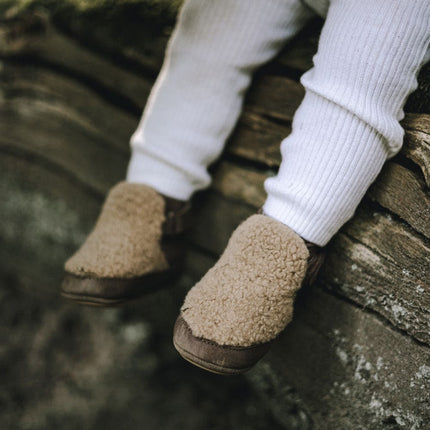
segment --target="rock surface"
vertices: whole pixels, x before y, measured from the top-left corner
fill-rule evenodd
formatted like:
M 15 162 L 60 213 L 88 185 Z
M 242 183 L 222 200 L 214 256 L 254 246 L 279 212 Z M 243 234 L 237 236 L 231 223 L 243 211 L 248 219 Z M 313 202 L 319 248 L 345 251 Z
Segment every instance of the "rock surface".
M 304 94 L 297 78 L 310 67 L 321 22 L 316 19 L 279 57 L 256 75 L 237 127 L 220 161 L 211 168 L 214 178 L 212 189 L 196 198 L 196 224 L 190 234 L 187 270 L 177 285 L 123 308 L 102 310 L 82 308 L 65 303 L 57 296 L 64 260 L 79 246 L 92 226 L 107 190 L 124 176 L 129 154 L 129 141 L 162 60 L 164 47 L 180 1 L 128 0 L 122 2 L 74 0 L 9 0 L 0 2 L 0 196 L 1 200 L 0 247 L 1 353 L 0 428 L 44 429 L 57 428 L 133 428 L 360 429 L 426 429 L 430 420 L 430 227 L 430 106 L 428 97 L 429 65 L 422 68 L 419 90 L 408 99 L 405 144 L 400 154 L 388 163 L 352 219 L 331 242 L 327 262 L 317 284 L 303 291 L 298 300 L 295 319 L 266 359 L 244 378 L 227 379 L 203 373 L 180 360 L 171 345 L 171 327 L 186 290 L 215 262 L 236 225 L 256 210 L 264 202 L 263 180 L 276 172 L 280 162 L 279 141 L 289 133 L 293 114 Z M 127 19 L 127 28 L 118 25 Z

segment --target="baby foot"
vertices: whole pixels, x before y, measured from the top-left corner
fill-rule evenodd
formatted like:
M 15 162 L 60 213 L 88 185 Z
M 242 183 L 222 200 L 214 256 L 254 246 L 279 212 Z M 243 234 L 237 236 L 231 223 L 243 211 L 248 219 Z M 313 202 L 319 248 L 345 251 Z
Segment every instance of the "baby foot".
M 109 191 L 95 227 L 79 250 L 65 263 L 66 275 L 60 291 L 64 297 L 81 303 L 97 305 L 108 305 L 117 304 L 150 291 L 169 279 L 178 271 L 180 257 L 183 253 L 180 237 L 188 222 L 190 204 L 165 197 L 146 185 L 126 182 L 120 182 Z
M 232 235 L 224 252 L 218 261 L 194 287 L 188 292 L 174 328 L 174 344 L 179 353 L 190 362 L 209 371 L 222 374 L 234 374 L 241 373 L 249 369 L 268 351 L 270 344 L 284 329 L 292 319 L 294 298 L 310 270 L 308 268 L 310 252 L 305 241 L 287 226 L 268 216 L 258 214 L 250 217 L 241 224 Z M 321 257 L 311 261 L 313 266 L 319 264 Z

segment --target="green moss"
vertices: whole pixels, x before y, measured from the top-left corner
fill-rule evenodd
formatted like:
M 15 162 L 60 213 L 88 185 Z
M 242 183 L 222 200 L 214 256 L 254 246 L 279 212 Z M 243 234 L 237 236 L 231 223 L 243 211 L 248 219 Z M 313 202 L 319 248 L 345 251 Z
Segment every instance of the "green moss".
M 65 33 L 78 40 L 83 45 L 110 56 L 115 61 L 130 61 L 125 52 L 136 52 L 158 65 L 164 50 L 164 44 L 174 25 L 179 8 L 183 0 L 0 0 L 0 18 L 13 16 L 18 17 L 32 11 L 42 11 L 48 14 L 55 25 Z M 151 73 L 155 73 L 159 66 L 152 66 Z M 141 67 L 131 60 L 130 66 Z
M 23 10 L 35 7 L 46 7 L 52 10 L 60 10 L 66 8 L 73 8 L 80 12 L 98 11 L 102 10 L 120 8 L 135 5 L 144 6 L 153 10 L 170 10 L 173 12 L 177 10 L 182 1 L 180 0 L 122 0 L 119 2 L 115 0 L 0 0 L 0 4 L 13 5 Z
M 31 10 L 43 10 L 49 13 L 54 19 L 66 24 L 68 20 L 84 19 L 82 20 L 92 19 L 91 23 L 95 26 L 108 25 L 113 25 L 122 29 L 133 30 L 133 26 L 138 26 L 142 29 L 155 31 L 162 30 L 171 26 L 174 22 L 180 5 L 183 0 L 66 0 L 0 0 L 0 16 L 4 15 L 5 11 L 12 8 L 15 15 Z

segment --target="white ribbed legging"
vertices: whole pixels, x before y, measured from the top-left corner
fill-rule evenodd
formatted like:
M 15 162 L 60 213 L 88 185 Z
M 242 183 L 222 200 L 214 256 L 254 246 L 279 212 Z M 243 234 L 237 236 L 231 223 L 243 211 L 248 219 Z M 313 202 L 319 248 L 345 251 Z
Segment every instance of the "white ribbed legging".
M 313 67 L 300 78 L 307 92 L 294 117 L 292 133 L 281 142 L 282 162 L 277 176 L 266 179 L 265 186 L 268 196 L 263 208 L 265 213 L 290 227 L 305 239 L 323 246 L 353 214 L 364 194 L 381 169 L 385 160 L 398 152 L 402 145 L 403 131 L 399 123 L 403 116 L 403 107 L 407 97 L 417 86 L 416 75 L 423 62 L 430 40 L 430 0 L 307 0 L 307 4 L 299 0 L 186 0 L 168 46 L 163 67 L 151 93 L 141 121 L 131 140 L 132 154 L 127 174 L 127 181 L 148 184 L 164 195 L 186 201 L 196 191 L 207 187 L 211 183 L 207 168 L 219 155 L 240 114 L 244 94 L 249 85 L 255 69 L 275 56 L 286 42 L 298 32 L 316 11 L 326 17 Z

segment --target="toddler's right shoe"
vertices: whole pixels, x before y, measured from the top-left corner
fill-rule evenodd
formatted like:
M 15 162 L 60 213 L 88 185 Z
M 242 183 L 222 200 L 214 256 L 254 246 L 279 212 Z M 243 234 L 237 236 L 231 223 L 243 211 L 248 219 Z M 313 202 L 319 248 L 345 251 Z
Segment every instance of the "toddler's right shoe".
M 249 370 L 265 355 L 274 339 L 283 331 L 292 318 L 294 301 L 297 292 L 302 285 L 312 283 L 323 261 L 324 253 L 323 249 L 304 240 L 289 227 L 264 214 L 255 214 L 244 221 L 233 233 L 224 252 L 218 261 L 188 293 L 174 327 L 173 343 L 180 355 L 193 364 L 211 372 L 225 375 L 238 374 Z

